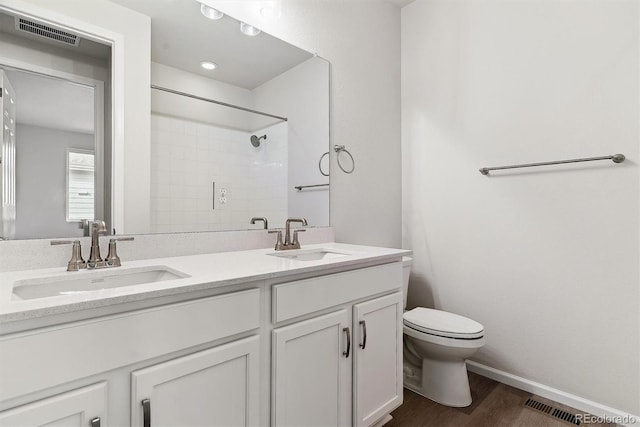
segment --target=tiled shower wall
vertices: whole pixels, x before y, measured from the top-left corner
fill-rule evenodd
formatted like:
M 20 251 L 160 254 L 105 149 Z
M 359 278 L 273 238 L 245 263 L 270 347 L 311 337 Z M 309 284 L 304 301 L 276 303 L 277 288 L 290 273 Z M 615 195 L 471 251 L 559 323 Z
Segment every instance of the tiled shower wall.
M 248 224 L 253 216 L 268 217 L 270 227 L 282 227 L 286 218 L 288 177 L 287 172 L 287 123 L 281 123 L 254 133 L 259 136 L 267 134 L 267 139 L 256 149 L 249 143 L 252 133 L 224 128 L 182 119 L 152 114 L 151 143 L 151 231 L 156 232 L 210 231 L 257 228 Z

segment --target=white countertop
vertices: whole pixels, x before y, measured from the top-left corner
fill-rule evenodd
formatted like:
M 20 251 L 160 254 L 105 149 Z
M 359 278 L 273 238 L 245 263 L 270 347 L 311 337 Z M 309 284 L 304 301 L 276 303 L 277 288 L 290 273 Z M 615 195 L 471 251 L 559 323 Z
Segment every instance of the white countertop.
M 272 249 L 261 249 L 233 252 L 227 252 L 133 261 L 122 260 L 123 266 L 111 269 L 85 270 L 77 272 L 67 272 L 65 267 L 30 270 L 4 273 L 0 273 L 0 324 L 114 305 L 157 297 L 174 295 L 254 281 L 278 278 L 296 274 L 315 272 L 337 267 L 347 267 L 372 262 L 391 262 L 411 253 L 407 250 L 332 243 L 323 243 L 314 245 L 306 245 L 299 251 L 305 251 L 322 248 L 347 254 L 341 257 L 309 261 L 302 261 L 266 255 L 277 252 Z M 184 273 L 191 277 L 108 289 L 103 289 L 81 293 L 25 300 L 16 299 L 13 295 L 13 285 L 16 281 L 47 277 L 77 279 L 83 276 L 109 271 L 120 272 L 130 269 L 150 266 L 162 266 Z M 293 253 L 297 251 L 278 251 L 277 253 Z

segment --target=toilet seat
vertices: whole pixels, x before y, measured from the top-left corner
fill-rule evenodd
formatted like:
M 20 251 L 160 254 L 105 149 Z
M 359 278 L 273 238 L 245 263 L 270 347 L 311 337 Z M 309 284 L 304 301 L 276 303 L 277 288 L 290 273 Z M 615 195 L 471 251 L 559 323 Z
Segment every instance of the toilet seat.
M 479 339 L 484 336 L 484 329 L 483 325 L 475 321 L 459 315 L 443 311 L 421 307 L 418 307 L 404 313 L 403 318 L 403 324 L 407 327 L 425 334 L 433 335 L 446 338 L 470 340 Z

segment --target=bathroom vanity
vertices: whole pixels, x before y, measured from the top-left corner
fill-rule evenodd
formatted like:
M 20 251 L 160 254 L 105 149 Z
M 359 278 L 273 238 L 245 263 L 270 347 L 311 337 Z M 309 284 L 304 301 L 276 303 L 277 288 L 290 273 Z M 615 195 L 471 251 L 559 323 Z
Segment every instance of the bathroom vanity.
M 255 250 L 125 262 L 119 269 L 69 273 L 60 268 L 0 274 L 0 425 L 152 426 L 157 425 L 205 426 L 256 425 L 370 425 L 380 424 L 402 401 L 402 256 L 409 251 L 329 243 L 292 251 Z M 89 290 L 77 289 L 84 282 Z

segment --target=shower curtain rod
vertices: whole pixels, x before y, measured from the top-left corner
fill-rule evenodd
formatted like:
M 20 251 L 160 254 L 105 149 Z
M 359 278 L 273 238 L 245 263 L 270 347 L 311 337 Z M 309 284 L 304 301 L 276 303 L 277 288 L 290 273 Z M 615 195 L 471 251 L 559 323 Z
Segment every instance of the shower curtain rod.
M 202 97 L 195 95 L 171 89 L 151 84 L 153 85 L 149 86 L 153 89 L 166 92 L 199 100 L 219 105 L 236 109 L 248 112 L 265 116 L 277 119 L 284 121 L 288 121 L 287 117 L 282 117 L 247 108 L 224 102 Z

